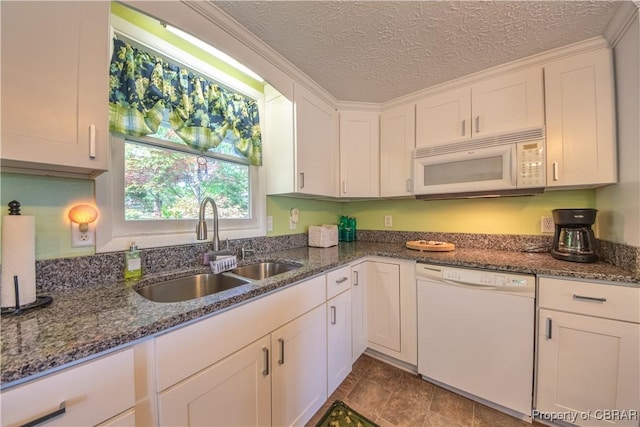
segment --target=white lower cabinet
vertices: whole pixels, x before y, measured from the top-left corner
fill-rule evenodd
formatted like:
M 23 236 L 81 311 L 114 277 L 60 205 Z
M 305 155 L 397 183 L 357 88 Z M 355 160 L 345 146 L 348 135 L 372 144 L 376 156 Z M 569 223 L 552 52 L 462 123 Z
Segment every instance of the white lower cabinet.
M 393 358 L 411 365 L 417 365 L 417 317 L 416 296 L 415 261 L 393 260 L 382 258 L 372 258 L 367 264 L 366 294 L 367 326 L 368 347 Z
M 326 382 L 324 376 L 318 374 L 326 369 L 326 354 L 322 345 L 326 340 L 324 306 L 320 306 L 198 373 L 160 393 L 160 424 L 164 426 L 262 426 L 271 425 L 282 426 L 301 425 L 308 421 L 326 400 Z
M 270 425 L 279 426 L 304 425 L 324 403 L 327 397 L 327 361 L 326 280 L 324 274 L 248 303 L 160 336 L 155 340 L 156 386 L 158 397 L 159 426 L 229 425 L 258 426 Z
M 271 343 L 273 356 L 271 363 L 273 373 L 272 382 L 272 425 L 281 426 L 304 425 L 320 408 L 326 400 L 327 392 L 326 372 L 327 368 L 326 344 L 326 324 L 325 307 L 322 305 L 271 334 Z
M 352 292 L 350 288 L 327 301 L 327 351 L 328 384 L 327 397 L 331 395 L 338 387 L 351 371 L 352 365 L 351 311 L 351 298 Z
M 135 418 L 133 409 L 135 401 L 134 366 L 133 349 L 127 349 L 64 370 L 7 390 L 1 393 L 1 426 L 35 425 L 58 426 L 118 425 L 134 425 Z
M 537 390 L 534 415 L 544 418 L 554 414 L 570 414 L 572 423 L 582 426 L 637 426 L 640 413 L 640 335 L 639 312 L 640 289 L 636 288 L 548 278 L 540 278 L 539 303 Z
M 270 336 L 266 336 L 195 375 L 160 393 L 160 424 L 166 426 L 230 426 L 234 425 L 251 426 L 271 425 L 271 415 Z
M 400 317 L 400 284 L 399 265 L 387 263 L 376 262 L 370 264 L 370 269 L 368 277 L 368 299 L 367 303 L 368 309 L 368 340 L 372 343 L 396 352 L 400 352 L 400 336 L 401 332 Z

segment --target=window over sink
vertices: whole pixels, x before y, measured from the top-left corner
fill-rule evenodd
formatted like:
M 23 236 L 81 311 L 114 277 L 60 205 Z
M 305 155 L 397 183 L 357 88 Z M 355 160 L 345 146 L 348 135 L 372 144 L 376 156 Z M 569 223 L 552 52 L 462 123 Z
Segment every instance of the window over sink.
M 146 129 L 134 136 L 113 125 L 110 140 L 111 170 L 96 179 L 96 200 L 102 213 L 96 236 L 96 252 L 106 252 L 126 249 L 132 240 L 142 247 L 154 247 L 197 242 L 195 232 L 200 200 L 208 196 L 216 201 L 220 217 L 219 223 L 221 238 L 239 238 L 265 235 L 265 219 L 266 206 L 263 169 L 260 165 L 260 151 L 258 113 L 249 113 L 249 123 L 238 123 L 246 117 L 246 99 L 263 112 L 264 96 L 259 84 L 250 84 L 213 66 L 215 60 L 207 61 L 206 55 L 196 54 L 197 48 L 184 49 L 184 42 L 173 44 L 161 36 L 167 25 L 118 4 L 112 4 L 112 25 L 115 36 L 114 44 L 124 52 L 124 46 L 157 55 L 157 59 L 188 71 L 191 87 L 197 78 L 220 89 L 235 108 L 236 116 L 215 129 L 196 129 L 197 134 L 191 142 L 185 135 L 193 121 L 176 128 L 176 114 L 172 114 L 172 107 L 184 113 L 184 105 L 157 104 L 154 118 L 157 122 L 146 128 L 150 121 L 132 108 L 118 116 L 125 125 L 131 117 Z M 135 97 L 142 92 L 137 81 L 131 103 L 122 103 L 127 108 L 137 106 Z M 256 135 L 252 128 L 257 128 L 258 135 L 257 146 L 251 146 L 251 137 Z M 210 130 L 214 130 L 218 139 L 213 143 L 207 140 Z M 144 25 L 158 25 L 152 31 Z M 209 210 L 206 217 L 209 221 L 212 215 Z M 202 124 L 209 125 L 206 117 Z M 238 114 L 245 114 L 238 121 Z M 113 90 L 113 74 L 110 83 Z M 150 85 L 150 77 L 144 83 Z

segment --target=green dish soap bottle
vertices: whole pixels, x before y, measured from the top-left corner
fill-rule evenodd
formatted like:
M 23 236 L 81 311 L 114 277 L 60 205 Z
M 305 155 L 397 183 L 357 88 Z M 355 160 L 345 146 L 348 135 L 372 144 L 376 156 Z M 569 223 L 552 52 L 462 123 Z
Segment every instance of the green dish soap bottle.
M 142 278 L 142 264 L 141 253 L 138 249 L 134 242 L 131 241 L 129 251 L 125 252 L 125 263 L 124 280 L 136 280 Z

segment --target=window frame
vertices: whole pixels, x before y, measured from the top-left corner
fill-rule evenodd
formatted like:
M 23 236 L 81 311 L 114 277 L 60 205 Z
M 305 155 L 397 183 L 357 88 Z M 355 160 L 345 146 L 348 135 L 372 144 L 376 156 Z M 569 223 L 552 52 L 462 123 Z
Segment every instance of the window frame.
M 98 176 L 95 181 L 95 196 L 100 215 L 96 224 L 96 253 L 126 250 L 133 240 L 141 248 L 146 248 L 201 243 L 205 242 L 196 239 L 196 229 L 197 219 L 189 220 L 146 220 L 124 221 L 124 146 L 125 140 L 151 143 L 156 146 L 163 146 L 162 140 L 145 137 L 137 138 L 110 133 L 109 144 L 109 171 Z M 112 14 L 112 30 L 129 39 L 187 67 L 257 101 L 260 116 L 264 117 L 265 98 L 263 94 L 230 76 L 224 74 L 202 61 Z M 265 167 L 249 166 L 250 203 L 251 219 L 219 219 L 220 240 L 266 236 L 266 208 Z M 208 224 L 212 224 L 212 209 L 208 205 L 205 217 Z M 200 153 L 185 146 L 182 151 L 196 154 Z M 225 161 L 225 156 L 217 154 L 213 156 Z M 211 242 L 211 234 L 206 242 Z

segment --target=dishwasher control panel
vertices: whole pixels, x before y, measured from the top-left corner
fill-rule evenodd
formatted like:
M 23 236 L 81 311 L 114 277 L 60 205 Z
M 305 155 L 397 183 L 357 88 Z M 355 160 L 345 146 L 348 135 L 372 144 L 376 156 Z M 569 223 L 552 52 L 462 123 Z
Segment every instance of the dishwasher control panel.
M 502 273 L 477 269 L 458 268 L 417 263 L 416 268 L 417 279 L 424 278 L 428 278 L 436 281 L 451 282 L 458 284 L 472 286 L 482 286 L 496 288 L 525 289 L 530 288 L 535 289 L 535 276 L 522 274 L 510 273 Z

